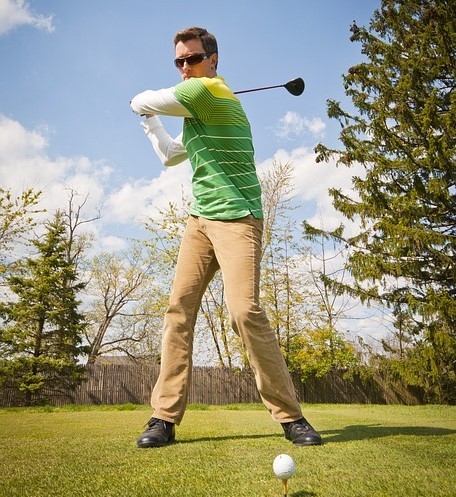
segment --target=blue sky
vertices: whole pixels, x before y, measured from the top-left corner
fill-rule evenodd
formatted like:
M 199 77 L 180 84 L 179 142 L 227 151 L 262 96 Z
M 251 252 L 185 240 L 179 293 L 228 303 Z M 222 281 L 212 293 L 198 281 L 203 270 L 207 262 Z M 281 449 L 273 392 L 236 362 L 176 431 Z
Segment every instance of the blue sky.
M 283 89 L 245 95 L 241 98 L 252 125 L 258 166 L 265 167 L 273 160 L 292 160 L 296 168 L 296 192 L 304 214 L 309 219 L 323 216 L 329 226 L 338 216 L 331 208 L 326 191 L 329 186 L 349 186 L 353 172 L 315 164 L 313 146 L 320 141 L 332 145 L 337 143 L 338 124 L 326 118 L 326 98 L 345 99 L 341 76 L 352 65 L 361 60 L 360 47 L 349 41 L 349 26 L 354 19 L 360 24 L 367 24 L 379 1 L 368 0 L 322 1 L 232 1 L 211 6 L 206 2 L 132 0 L 126 3 L 101 0 L 66 2 L 58 0 L 0 0 L 0 57 L 2 64 L 0 83 L 0 180 L 4 187 L 19 189 L 31 186 L 43 189 L 43 203 L 51 210 L 65 205 L 67 188 L 72 188 L 83 196 L 89 194 L 88 208 L 103 207 L 102 219 L 97 228 L 97 237 L 102 248 L 118 248 L 124 244 L 124 237 L 141 233 L 141 221 L 159 207 L 180 196 L 181 189 L 189 190 L 190 167 L 186 164 L 166 170 L 159 162 L 128 104 L 131 97 L 140 91 L 172 86 L 180 80 L 172 61 L 174 57 L 172 39 L 177 30 L 193 25 L 204 26 L 217 36 L 220 53 L 219 72 L 235 90 L 283 83 L 298 76 L 305 78 L 306 89 L 301 97 L 293 97 Z M 164 123 L 171 134 L 178 135 L 182 124 L 179 118 L 165 118 Z

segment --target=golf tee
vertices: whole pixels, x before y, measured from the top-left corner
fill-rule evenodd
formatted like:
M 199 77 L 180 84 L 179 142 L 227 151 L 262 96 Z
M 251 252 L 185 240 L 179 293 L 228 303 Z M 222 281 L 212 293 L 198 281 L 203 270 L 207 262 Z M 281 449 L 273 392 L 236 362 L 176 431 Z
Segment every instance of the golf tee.
M 282 479 L 282 484 L 283 484 L 282 488 L 283 490 L 283 497 L 287 497 L 287 481 L 285 478 L 283 481 Z

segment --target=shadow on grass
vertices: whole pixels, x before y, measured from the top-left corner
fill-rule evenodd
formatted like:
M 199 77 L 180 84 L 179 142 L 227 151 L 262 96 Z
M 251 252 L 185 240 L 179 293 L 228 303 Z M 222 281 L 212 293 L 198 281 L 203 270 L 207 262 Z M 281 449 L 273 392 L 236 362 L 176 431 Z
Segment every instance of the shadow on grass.
M 395 436 L 443 436 L 455 434 L 456 430 L 443 428 L 427 427 L 392 427 L 380 425 L 351 425 L 339 430 L 328 430 L 320 431 L 324 443 L 341 443 L 351 441 L 380 438 Z M 220 442 L 230 440 L 252 440 L 271 439 L 275 438 L 279 439 L 283 439 L 283 434 L 278 433 L 272 434 L 262 434 L 219 436 L 209 436 L 190 439 L 181 439 L 176 442 L 180 444 L 187 444 L 205 442 Z M 299 493 L 294 497 L 299 497 Z M 312 495 L 310 494 L 301 494 L 304 495 Z
M 291 494 L 289 494 L 289 497 L 310 497 L 318 495 L 313 492 L 304 491 L 300 490 L 302 491 L 295 492 Z
M 413 427 L 391 427 L 379 425 L 353 425 L 344 427 L 342 430 L 327 430 L 320 432 L 324 443 L 332 442 L 334 443 L 359 440 L 378 438 L 393 436 L 443 436 L 455 434 L 456 430 L 446 429 L 447 428 L 424 427 L 415 426 Z
M 209 437 L 211 436 L 197 438 L 193 439 L 181 439 L 177 440 L 177 443 L 182 444 L 194 443 L 203 442 L 208 442 L 212 441 L 214 442 L 230 440 L 251 440 L 273 438 L 279 438 L 284 436 L 280 434 L 264 434 L 262 435 L 245 435 L 223 436 L 217 436 Z

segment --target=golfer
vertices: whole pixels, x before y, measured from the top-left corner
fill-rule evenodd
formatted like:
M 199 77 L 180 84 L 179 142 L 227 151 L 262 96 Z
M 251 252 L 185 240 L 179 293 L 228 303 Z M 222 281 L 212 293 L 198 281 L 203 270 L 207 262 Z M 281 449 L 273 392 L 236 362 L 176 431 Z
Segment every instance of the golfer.
M 174 38 L 175 64 L 183 80 L 173 88 L 143 91 L 132 99 L 131 108 L 135 113 L 146 117 L 142 125 L 158 156 L 165 166 L 173 166 L 189 158 L 193 171 L 192 184 L 194 200 L 181 244 L 168 308 L 164 318 L 160 375 L 153 389 L 151 401 L 153 413 L 146 430 L 136 441 L 139 448 L 161 447 L 175 442 L 175 426 L 181 422 L 186 408 L 191 381 L 194 328 L 201 300 L 207 286 L 218 270 L 222 272 L 227 305 L 233 330 L 239 335 L 246 350 L 262 401 L 275 421 L 282 424 L 287 439 L 299 446 L 322 444 L 320 436 L 303 417 L 290 376 L 276 337 L 259 302 L 259 287 L 263 218 L 260 186 L 254 164 L 254 150 L 249 122 L 239 101 L 222 77 L 217 75 L 218 49 L 215 37 L 202 28 L 192 27 L 177 33 Z M 183 133 L 173 140 L 164 129 L 157 115 L 183 117 Z

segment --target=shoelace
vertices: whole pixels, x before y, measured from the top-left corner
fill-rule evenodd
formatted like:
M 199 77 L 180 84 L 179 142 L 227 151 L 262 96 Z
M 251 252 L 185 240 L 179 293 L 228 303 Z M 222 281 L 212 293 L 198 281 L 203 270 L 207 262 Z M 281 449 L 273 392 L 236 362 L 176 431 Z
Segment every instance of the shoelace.
M 304 431 L 306 432 L 310 430 L 310 427 L 307 425 L 299 425 L 296 427 L 297 431 Z
M 156 425 L 160 420 L 156 418 L 151 418 L 145 425 L 145 427 L 148 427 L 149 429 Z
M 310 426 L 304 422 L 298 422 L 296 423 L 295 424 L 295 429 L 298 431 L 306 431 L 306 432 L 310 430 Z
M 167 427 L 168 428 L 169 425 L 172 425 L 172 423 L 167 422 L 163 420 L 156 418 L 152 418 L 146 423 L 145 427 L 146 426 L 150 429 L 161 422 L 164 424 L 166 430 Z

